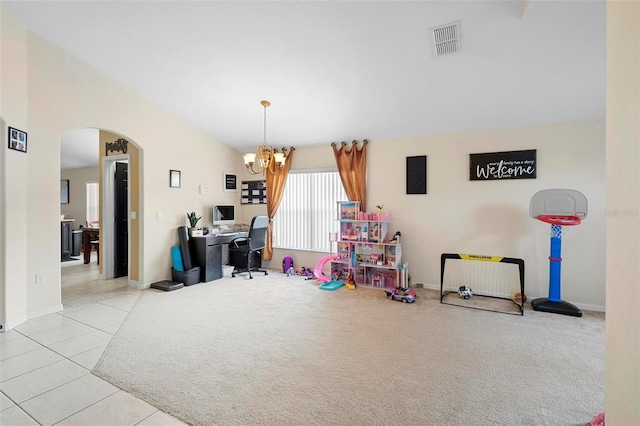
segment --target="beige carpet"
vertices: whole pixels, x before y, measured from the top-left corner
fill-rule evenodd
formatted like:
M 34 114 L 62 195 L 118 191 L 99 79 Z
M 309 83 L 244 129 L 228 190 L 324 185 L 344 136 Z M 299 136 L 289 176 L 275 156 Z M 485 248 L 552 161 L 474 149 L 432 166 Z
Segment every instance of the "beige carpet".
M 240 276 L 192 286 L 171 292 L 146 290 L 94 369 L 94 373 L 192 425 L 583 425 L 604 408 L 604 314 L 587 313 L 581 318 L 535 312 L 528 307 L 523 317 L 440 304 L 437 292 L 418 289 L 418 299 L 413 305 L 387 300 L 383 291 L 369 289 L 321 291 L 315 282 L 274 272 L 267 276 L 256 274 L 252 281 Z

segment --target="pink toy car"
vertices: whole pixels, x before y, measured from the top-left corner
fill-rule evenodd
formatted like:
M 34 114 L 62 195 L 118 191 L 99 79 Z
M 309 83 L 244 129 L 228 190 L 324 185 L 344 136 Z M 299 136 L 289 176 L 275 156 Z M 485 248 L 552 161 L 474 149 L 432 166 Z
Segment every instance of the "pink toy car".
M 415 301 L 417 294 L 414 290 L 401 288 L 402 287 L 398 287 L 392 290 L 385 290 L 388 298 L 392 300 L 400 301 L 404 303 L 412 303 Z

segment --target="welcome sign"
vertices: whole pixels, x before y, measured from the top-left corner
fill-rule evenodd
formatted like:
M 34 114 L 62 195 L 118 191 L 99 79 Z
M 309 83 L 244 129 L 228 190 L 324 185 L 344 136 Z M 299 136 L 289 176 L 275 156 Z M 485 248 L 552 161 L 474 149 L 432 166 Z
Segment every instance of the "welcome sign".
M 516 179 L 535 179 L 537 166 L 536 161 L 536 150 L 523 150 L 521 151 L 495 152 L 491 153 L 470 154 L 470 180 L 493 180 Z

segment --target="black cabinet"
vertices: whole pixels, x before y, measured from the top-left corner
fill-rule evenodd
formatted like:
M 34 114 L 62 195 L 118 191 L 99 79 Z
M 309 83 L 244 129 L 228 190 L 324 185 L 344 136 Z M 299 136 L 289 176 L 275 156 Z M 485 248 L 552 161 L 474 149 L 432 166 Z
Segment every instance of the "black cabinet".
M 83 230 L 82 229 L 78 229 L 76 230 L 72 230 L 72 256 L 80 256 L 82 251 Z
M 222 278 L 222 238 L 218 236 L 204 236 L 200 237 L 191 237 L 190 242 L 192 253 L 192 261 L 198 266 L 200 266 L 200 282 L 206 282 Z
M 71 257 L 72 249 L 72 221 L 61 221 L 61 260 L 66 260 Z

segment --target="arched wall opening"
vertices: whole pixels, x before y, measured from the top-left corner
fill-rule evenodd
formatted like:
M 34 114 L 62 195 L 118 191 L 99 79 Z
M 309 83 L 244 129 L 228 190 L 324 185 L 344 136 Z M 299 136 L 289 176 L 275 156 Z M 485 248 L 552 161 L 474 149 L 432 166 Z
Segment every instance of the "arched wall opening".
M 141 168 L 141 151 L 140 146 L 124 135 L 113 131 L 95 128 L 85 128 L 83 129 L 66 131 L 60 136 L 61 146 L 60 156 L 62 163 L 65 155 L 73 156 L 75 152 L 82 152 L 85 157 L 94 157 L 88 163 L 81 160 L 77 162 L 80 167 L 70 170 L 61 170 L 61 179 L 72 177 L 69 181 L 70 196 L 68 205 L 61 204 L 61 213 L 73 212 L 70 217 L 79 218 L 74 227 L 86 226 L 86 218 L 83 212 L 86 205 L 86 199 L 83 193 L 86 181 L 95 180 L 99 185 L 99 224 L 107 225 L 103 211 L 114 211 L 109 204 L 113 199 L 103 189 L 112 187 L 105 180 L 104 164 L 108 164 L 125 159 L 128 164 L 128 209 L 127 214 L 128 236 L 127 251 L 129 284 L 137 287 L 141 286 L 142 230 L 141 217 L 143 208 L 141 198 L 142 187 Z M 111 262 L 105 260 L 113 251 L 103 249 L 113 245 L 113 226 L 101 226 L 99 237 L 101 244 L 99 268 L 101 277 L 108 279 L 114 277 L 110 268 Z M 108 229 L 108 233 L 103 232 Z

